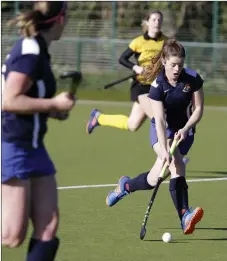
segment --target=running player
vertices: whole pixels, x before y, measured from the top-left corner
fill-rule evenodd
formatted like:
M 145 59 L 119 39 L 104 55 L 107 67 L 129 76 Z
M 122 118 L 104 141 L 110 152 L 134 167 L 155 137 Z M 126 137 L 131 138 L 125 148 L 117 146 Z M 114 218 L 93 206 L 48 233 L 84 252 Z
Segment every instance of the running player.
M 185 48 L 174 40 L 168 40 L 164 45 L 159 59 L 163 64 L 163 69 L 156 79 L 152 83 L 149 94 L 150 104 L 154 113 L 154 117 L 151 122 L 150 138 L 153 148 L 157 155 L 156 161 L 150 172 L 143 173 L 133 179 L 125 176 L 120 179 L 117 188 L 108 195 L 106 200 L 107 206 L 113 206 L 126 195 L 138 190 L 146 190 L 153 189 L 157 182 L 159 174 L 166 160 L 169 165 L 169 169 L 171 176 L 169 187 L 170 193 L 180 219 L 184 234 L 189 234 L 193 233 L 196 223 L 200 221 L 203 215 L 203 208 L 197 207 L 193 210 L 189 208 L 188 199 L 188 186 L 185 177 L 185 165 L 183 162 L 183 156 L 187 154 L 191 147 L 194 141 L 195 125 L 202 119 L 204 103 L 203 87 L 203 81 L 198 73 L 190 69 L 183 68 L 185 57 Z M 175 134 L 180 143 L 171 161 L 168 150 L 173 140 Z M 152 75 L 156 75 L 155 71 L 151 71 Z
M 22 37 L 18 40 L 7 57 L 2 69 L 2 92 L 3 96 L 2 103 L 2 242 L 4 246 L 12 248 L 20 246 L 26 237 L 29 219 L 32 221 L 33 229 L 26 258 L 27 261 L 53 261 L 59 245 L 59 240 L 56 235 L 59 221 L 57 191 L 55 175 L 55 168 L 45 148 L 44 139 L 47 129 L 47 121 L 49 117 L 61 120 L 66 119 L 66 115 L 72 108 L 74 104 L 74 98 L 68 92 L 64 92 L 54 97 L 56 89 L 56 82 L 51 67 L 48 49 L 52 41 L 59 40 L 67 21 L 67 2 L 36 1 L 33 10 L 21 14 L 9 23 L 18 26 Z
M 91 134 L 95 127 L 100 126 L 109 126 L 131 131 L 136 131 L 143 123 L 148 116 L 151 120 L 154 114 L 149 108 L 149 100 L 147 96 L 149 92 L 150 85 L 154 79 L 150 79 L 147 81 L 144 77 L 146 73 L 146 66 L 150 65 L 151 61 L 161 50 L 164 42 L 167 38 L 161 31 L 163 20 L 163 14 L 159 11 L 153 11 L 148 16 L 146 20 L 142 22 L 143 35 L 137 37 L 131 41 L 128 48 L 124 51 L 119 60 L 120 63 L 127 68 L 134 71 L 137 75 L 133 81 L 131 87 L 131 100 L 133 103 L 132 109 L 129 117 L 124 115 L 109 115 L 101 113 L 98 109 L 94 109 L 91 113 L 90 119 L 87 125 L 87 133 Z M 131 56 L 135 56 L 137 63 L 137 65 L 130 61 Z M 161 63 L 156 63 L 154 66 L 161 68 Z

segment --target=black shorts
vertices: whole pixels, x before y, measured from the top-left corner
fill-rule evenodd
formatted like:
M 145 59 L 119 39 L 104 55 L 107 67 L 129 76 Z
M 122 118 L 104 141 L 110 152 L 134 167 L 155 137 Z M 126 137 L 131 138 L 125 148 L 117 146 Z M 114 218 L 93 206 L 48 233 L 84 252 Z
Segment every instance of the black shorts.
M 138 103 L 138 96 L 144 94 L 148 94 L 150 89 L 150 85 L 144 85 L 140 83 L 137 81 L 133 81 L 131 87 L 131 101 L 135 102 L 136 100 Z

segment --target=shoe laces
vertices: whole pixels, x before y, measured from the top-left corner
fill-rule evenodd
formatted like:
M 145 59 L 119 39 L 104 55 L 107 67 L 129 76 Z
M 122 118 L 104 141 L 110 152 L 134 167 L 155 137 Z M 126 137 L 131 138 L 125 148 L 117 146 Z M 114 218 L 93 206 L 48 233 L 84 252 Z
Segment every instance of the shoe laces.
M 114 190 L 114 192 L 119 193 L 117 194 L 121 193 L 121 190 L 119 184 Z

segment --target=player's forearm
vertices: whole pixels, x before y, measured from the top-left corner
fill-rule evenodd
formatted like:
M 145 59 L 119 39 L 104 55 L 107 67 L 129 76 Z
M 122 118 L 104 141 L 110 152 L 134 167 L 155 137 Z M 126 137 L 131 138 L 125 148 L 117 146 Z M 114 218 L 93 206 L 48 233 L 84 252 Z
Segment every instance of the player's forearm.
M 135 64 L 133 63 L 129 60 L 130 58 L 134 53 L 130 48 L 129 48 L 125 50 L 122 54 L 119 59 L 119 63 L 126 67 L 126 68 L 131 69 L 132 69 Z
M 184 130 L 188 131 L 196 125 L 201 119 L 203 115 L 203 107 L 201 106 L 202 107 L 197 107 L 194 111 L 193 113 L 184 127 Z
M 162 151 L 166 151 L 167 149 L 167 140 L 166 133 L 165 120 L 163 119 L 155 119 L 156 124 L 156 128 L 158 140 L 159 143 Z
M 55 110 L 55 104 L 53 99 L 49 99 L 33 98 L 23 95 L 17 95 L 19 96 L 8 99 L 3 99 L 3 103 L 2 110 L 5 111 L 21 114 L 32 114 L 36 112 L 39 112 L 44 113 L 49 112 L 53 110 Z

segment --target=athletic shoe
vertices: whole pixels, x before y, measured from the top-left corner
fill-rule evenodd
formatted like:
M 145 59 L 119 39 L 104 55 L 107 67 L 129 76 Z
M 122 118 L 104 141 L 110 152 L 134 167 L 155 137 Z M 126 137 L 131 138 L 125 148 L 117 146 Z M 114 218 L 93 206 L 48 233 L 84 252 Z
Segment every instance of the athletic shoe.
M 99 110 L 95 109 L 93 109 L 91 113 L 90 118 L 87 124 L 86 129 L 87 134 L 91 134 L 95 127 L 99 126 L 100 124 L 98 122 L 98 117 L 100 116 L 101 112 Z
M 185 212 L 183 216 L 182 221 L 181 223 L 184 234 L 191 234 L 193 233 L 195 229 L 195 225 L 202 219 L 203 215 L 204 212 L 202 208 L 198 207 L 194 209 L 195 210 L 190 209 Z
M 125 196 L 129 194 L 129 192 L 125 189 L 125 185 L 130 179 L 130 178 L 126 176 L 122 176 L 124 177 L 121 177 L 116 188 L 108 194 L 107 198 L 106 199 L 106 204 L 111 207 L 112 206 L 114 205 Z

